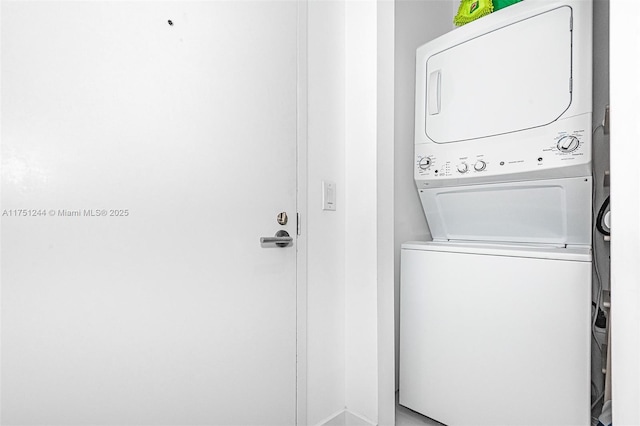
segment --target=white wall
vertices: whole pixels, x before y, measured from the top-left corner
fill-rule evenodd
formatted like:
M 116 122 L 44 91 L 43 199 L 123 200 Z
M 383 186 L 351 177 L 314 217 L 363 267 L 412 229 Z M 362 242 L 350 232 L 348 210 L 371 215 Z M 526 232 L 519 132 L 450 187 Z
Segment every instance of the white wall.
M 397 388 L 399 344 L 400 244 L 412 240 L 430 240 L 431 236 L 427 224 L 413 179 L 414 134 L 415 50 L 419 46 L 451 30 L 453 17 L 452 4 L 458 4 L 457 0 L 395 0 L 395 119 L 394 188 L 395 274 L 395 297 L 396 383 Z
M 308 224 L 307 424 L 394 424 L 393 345 L 393 204 L 378 201 L 393 198 L 393 2 L 388 0 L 340 1 L 311 0 L 308 5 Z M 320 183 L 323 178 L 336 182 L 338 198 L 336 212 L 320 211 Z
M 393 201 L 394 197 L 394 108 L 395 86 L 394 82 L 395 68 L 394 58 L 395 54 L 395 1 L 380 1 L 378 7 L 377 31 L 378 29 L 377 46 L 378 51 L 377 66 L 378 77 L 377 82 L 377 198 L 377 239 L 378 253 L 377 257 L 378 281 L 378 425 L 395 425 L 395 362 L 394 339 L 395 332 L 394 321 L 394 207 Z
M 346 1 L 346 82 L 346 112 L 347 116 L 346 135 L 346 193 L 348 201 L 346 217 L 346 405 L 349 410 L 367 419 L 372 423 L 377 423 L 377 239 L 376 139 L 377 135 L 376 82 L 377 49 L 376 20 L 377 10 L 375 1 Z
M 640 11 L 635 0 L 610 0 L 610 31 L 611 157 L 612 239 L 611 243 L 612 339 L 612 373 L 613 425 L 640 425 L 640 261 L 640 175 L 638 167 L 640 163 L 640 108 L 640 87 L 637 78 L 640 73 Z
M 307 340 L 307 416 L 306 424 L 313 425 L 321 423 L 345 409 L 345 188 L 345 3 L 341 1 L 309 0 L 308 5 L 308 176 L 307 181 L 308 189 L 307 218 L 303 218 L 308 233 Z M 337 189 L 337 211 L 322 211 L 321 206 L 321 183 L 323 179 L 335 182 Z

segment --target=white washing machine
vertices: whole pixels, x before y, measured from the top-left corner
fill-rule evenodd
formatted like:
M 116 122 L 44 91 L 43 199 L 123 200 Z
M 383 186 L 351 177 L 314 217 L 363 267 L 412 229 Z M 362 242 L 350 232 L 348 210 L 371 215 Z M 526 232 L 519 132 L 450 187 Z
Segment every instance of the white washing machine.
M 400 404 L 447 425 L 504 426 L 529 425 L 588 425 L 590 421 L 590 361 L 591 253 L 589 249 L 493 244 L 415 242 L 402 245 L 401 264 Z
M 404 243 L 401 250 L 400 355 L 400 404 L 450 426 L 490 426 L 587 425 L 590 420 L 590 370 L 591 260 L 590 235 L 591 177 L 434 188 L 420 191 L 435 241 Z
M 487 425 L 586 425 L 590 423 L 591 211 L 591 124 L 592 104 L 591 51 L 592 3 L 588 0 L 525 0 L 450 32 L 417 49 L 414 178 L 434 242 L 406 242 L 401 249 L 400 361 L 400 404 L 450 426 Z

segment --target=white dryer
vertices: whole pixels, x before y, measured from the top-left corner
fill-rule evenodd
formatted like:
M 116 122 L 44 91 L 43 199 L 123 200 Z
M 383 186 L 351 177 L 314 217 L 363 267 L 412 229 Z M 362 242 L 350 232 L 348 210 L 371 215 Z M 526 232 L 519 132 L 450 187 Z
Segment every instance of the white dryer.
M 405 243 L 401 250 L 400 361 L 400 404 L 450 426 L 483 425 L 587 425 L 590 419 L 591 206 L 591 97 L 592 3 L 588 0 L 525 0 L 453 31 L 417 49 L 414 179 L 434 241 Z

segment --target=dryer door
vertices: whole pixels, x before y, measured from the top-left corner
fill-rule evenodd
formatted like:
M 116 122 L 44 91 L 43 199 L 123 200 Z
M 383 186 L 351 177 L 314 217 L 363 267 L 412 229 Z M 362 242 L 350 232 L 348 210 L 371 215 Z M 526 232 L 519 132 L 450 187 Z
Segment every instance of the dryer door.
M 446 143 L 498 135 L 546 125 L 558 119 L 568 108 L 571 103 L 572 51 L 572 9 L 566 5 L 497 29 L 460 43 L 434 54 L 426 58 L 426 97 L 425 101 L 426 119 L 426 135 L 436 143 Z M 418 69 L 424 71 L 424 66 L 419 64 Z

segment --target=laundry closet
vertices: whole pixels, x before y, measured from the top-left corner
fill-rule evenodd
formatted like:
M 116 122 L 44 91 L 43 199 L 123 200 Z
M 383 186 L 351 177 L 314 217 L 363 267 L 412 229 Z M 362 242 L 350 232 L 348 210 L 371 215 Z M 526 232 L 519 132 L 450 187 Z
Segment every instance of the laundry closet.
M 605 65 L 601 56 L 594 57 L 594 20 L 602 19 L 591 1 L 530 1 L 526 0 L 425 41 L 415 52 L 414 150 L 409 164 L 407 152 L 402 158 L 413 171 L 415 197 L 405 200 L 425 213 L 413 217 L 414 222 L 427 219 L 428 234 L 420 223 L 411 237 L 409 232 L 395 239 L 399 249 L 399 328 L 399 404 L 447 425 L 589 424 L 593 408 L 605 399 L 600 364 L 606 353 L 606 329 L 608 301 L 608 264 L 603 277 L 593 262 L 608 263 L 608 249 L 601 233 L 609 234 L 602 215 L 596 215 L 609 185 L 604 173 L 609 159 L 603 148 L 608 129 L 600 91 L 594 100 L 594 88 L 607 82 L 595 81 L 592 70 Z

